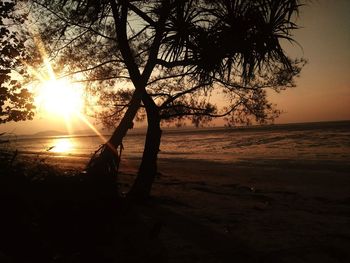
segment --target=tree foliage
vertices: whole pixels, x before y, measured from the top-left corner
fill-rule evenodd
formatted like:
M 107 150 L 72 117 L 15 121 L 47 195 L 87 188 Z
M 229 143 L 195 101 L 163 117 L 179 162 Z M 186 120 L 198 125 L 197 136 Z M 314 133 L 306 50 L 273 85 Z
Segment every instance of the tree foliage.
M 24 22 L 24 16 L 16 13 L 15 11 L 16 1 L 1 1 L 0 4 L 0 123 L 3 123 L 11 121 L 20 121 L 33 118 L 34 112 L 33 100 L 30 92 L 22 86 L 18 78 L 25 76 L 25 68 L 22 62 L 26 56 L 24 42 L 18 30 L 19 26 Z M 14 78 L 15 72 L 18 75 Z
M 294 85 L 294 77 L 298 75 L 304 60 L 292 60 L 286 55 L 281 45 L 281 40 L 293 41 L 291 32 L 298 27 L 294 22 L 300 3 L 296 0 L 260 1 L 239 0 L 202 1 L 198 0 L 166 1 L 37 1 L 40 15 L 45 17 L 42 35 L 47 37 L 45 41 L 52 55 L 58 56 L 58 63 L 65 66 L 68 72 L 79 72 L 91 92 L 101 97 L 100 104 L 106 110 L 97 116 L 108 126 L 115 126 L 124 114 L 134 91 L 133 77 L 122 53 L 120 39 L 117 38 L 116 26 L 122 17 L 122 8 L 126 10 L 125 39 L 135 67 L 141 73 L 152 69 L 145 88 L 159 108 L 162 120 L 169 122 L 177 119 L 190 118 L 195 125 L 222 115 L 233 125 L 235 121 L 250 122 L 253 116 L 258 123 L 271 120 L 278 115 L 278 111 L 268 101 L 265 90 L 269 88 L 278 91 Z M 140 109 L 138 117 L 139 121 L 145 117 L 145 112 Z M 114 2 L 116 13 L 111 9 Z M 150 56 L 154 58 L 150 64 Z

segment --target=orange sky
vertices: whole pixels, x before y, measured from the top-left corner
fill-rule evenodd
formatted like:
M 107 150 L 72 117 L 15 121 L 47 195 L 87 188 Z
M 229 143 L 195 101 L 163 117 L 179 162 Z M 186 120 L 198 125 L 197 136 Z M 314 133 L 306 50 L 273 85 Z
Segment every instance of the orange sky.
M 304 57 L 308 60 L 308 64 L 303 69 L 296 88 L 284 91 L 280 94 L 272 96 L 271 99 L 279 105 L 279 108 L 286 112 L 276 121 L 277 123 L 296 122 L 322 121 L 331 120 L 350 120 L 350 4 L 350 0 L 314 0 L 307 6 L 303 7 L 300 16 L 299 24 L 303 27 L 295 33 L 295 39 L 303 46 L 303 52 L 298 48 L 294 48 L 291 53 L 299 56 L 304 53 Z
M 350 120 L 350 0 L 314 0 L 306 6 L 301 9 L 300 17 L 298 22 L 303 28 L 295 32 L 295 38 L 302 46 L 303 50 L 297 46 L 288 46 L 288 52 L 294 57 L 304 57 L 309 61 L 302 71 L 301 76 L 297 81 L 297 87 L 277 94 L 273 94 L 269 97 L 284 112 L 275 123 L 305 122 L 339 120 Z M 12 132 L 18 134 L 26 134 L 51 129 L 63 131 L 65 130 L 64 122 L 59 122 L 42 117 L 30 122 L 15 123 L 11 123 L 0 125 L 0 132 Z M 76 123 L 77 129 L 85 129 L 88 127 Z

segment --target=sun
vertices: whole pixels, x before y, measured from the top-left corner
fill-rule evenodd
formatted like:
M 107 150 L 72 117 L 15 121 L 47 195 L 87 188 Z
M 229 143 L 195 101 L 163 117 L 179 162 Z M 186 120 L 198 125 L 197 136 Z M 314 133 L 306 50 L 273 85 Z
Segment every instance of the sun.
M 63 79 L 58 80 L 53 78 L 48 80 L 42 81 L 37 90 L 36 95 L 36 104 L 39 111 L 47 113 L 47 114 L 60 116 L 65 118 L 69 118 L 74 116 L 82 111 L 83 105 L 83 97 L 82 88 L 78 85 L 74 85 L 68 81 Z
M 72 82 L 72 79 L 65 77 L 57 78 L 54 70 L 50 60 L 47 55 L 44 44 L 41 40 L 40 36 L 35 36 L 34 41 L 42 58 L 42 65 L 39 67 L 32 67 L 31 65 L 27 65 L 30 73 L 35 79 L 39 81 L 37 85 L 31 89 L 35 95 L 35 105 L 37 109 L 37 113 L 42 114 L 51 118 L 54 117 L 59 117 L 64 118 L 65 121 L 71 121 L 73 117 L 78 117 L 81 115 L 84 104 L 83 87 L 80 82 Z

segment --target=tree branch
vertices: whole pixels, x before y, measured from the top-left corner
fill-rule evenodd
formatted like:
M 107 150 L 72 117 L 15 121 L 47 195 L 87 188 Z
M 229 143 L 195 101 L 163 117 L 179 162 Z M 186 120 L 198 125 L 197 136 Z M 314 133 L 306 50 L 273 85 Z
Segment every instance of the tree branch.
M 234 105 L 227 111 L 221 114 L 213 114 L 206 111 L 208 109 L 204 108 L 200 108 L 192 107 L 185 105 L 176 105 L 177 107 L 189 110 L 189 112 L 185 112 L 179 113 L 169 114 L 161 115 L 161 118 L 164 119 L 168 119 L 177 117 L 188 116 L 206 116 L 214 118 L 223 117 L 227 116 L 228 115 L 234 111 L 242 102 L 240 101 Z M 171 107 L 174 108 L 174 106 Z
M 143 27 L 138 33 L 136 33 L 131 37 L 130 37 L 129 41 L 132 41 L 140 35 L 146 30 L 150 27 L 148 26 Z
M 157 64 L 164 67 L 168 68 L 172 68 L 180 66 L 184 67 L 189 66 L 194 64 L 194 61 L 189 59 L 179 60 L 170 62 L 162 59 L 157 59 L 156 61 L 156 65 Z
M 173 78 L 184 77 L 188 75 L 188 72 L 184 72 L 186 73 L 183 73 L 175 75 L 171 75 L 163 77 L 157 78 L 147 83 L 147 86 L 149 86 L 159 81 Z
M 57 78 L 59 79 L 74 75 L 76 74 L 85 72 L 93 70 L 107 64 L 115 62 L 124 62 L 120 60 L 108 60 L 110 61 L 106 61 L 92 67 L 76 71 L 69 73 L 59 77 Z
M 115 40 L 115 38 L 110 37 L 103 34 L 93 29 L 92 28 L 90 24 L 90 26 L 86 26 L 76 23 L 69 21 L 61 16 L 57 14 L 57 13 L 50 9 L 46 6 L 42 4 L 37 1 L 34 1 L 34 3 L 40 6 L 45 9 L 58 18 L 62 21 L 63 21 L 69 25 L 75 26 L 81 28 L 86 29 L 104 38 L 111 40 Z
M 126 66 L 129 72 L 129 74 L 134 84 L 136 89 L 140 88 L 138 84 L 141 78 L 141 74 L 140 73 L 137 65 L 134 59 L 128 42 L 126 29 L 128 8 L 127 9 L 128 1 L 123 0 L 121 6 L 121 15 L 119 16 L 118 6 L 114 0 L 110 0 L 110 2 L 114 19 L 119 47 Z
M 157 25 L 155 21 L 153 21 L 151 17 L 150 17 L 144 12 L 139 9 L 135 6 L 129 2 L 128 1 L 128 6 L 130 10 L 131 10 L 135 13 L 145 21 L 149 23 L 149 25 L 156 27 Z
M 147 82 L 156 64 L 158 54 L 165 27 L 165 23 L 170 11 L 169 9 L 169 5 L 170 5 L 169 1 L 164 1 L 162 6 L 161 15 L 155 26 L 156 30 L 156 31 L 153 42 L 150 49 L 149 54 L 148 60 L 145 66 L 142 76 L 146 82 Z
M 189 89 L 178 93 L 173 96 L 164 102 L 160 107 L 163 108 L 168 104 L 173 102 L 180 97 L 186 94 L 196 91 L 196 90 L 205 86 L 210 85 L 210 83 L 201 83 L 203 84 L 199 84 Z
M 109 76 L 111 77 L 97 78 L 93 79 L 89 79 L 77 80 L 71 82 L 74 83 L 78 83 L 97 81 L 101 81 L 115 79 L 126 79 L 130 80 L 130 77 L 128 76 Z
M 258 90 L 262 88 L 266 88 L 267 87 L 263 87 L 259 86 L 259 88 L 244 86 L 240 85 L 235 83 L 235 84 L 223 81 L 220 79 L 213 77 L 212 79 L 217 82 L 221 84 L 227 88 L 230 88 L 242 90 Z

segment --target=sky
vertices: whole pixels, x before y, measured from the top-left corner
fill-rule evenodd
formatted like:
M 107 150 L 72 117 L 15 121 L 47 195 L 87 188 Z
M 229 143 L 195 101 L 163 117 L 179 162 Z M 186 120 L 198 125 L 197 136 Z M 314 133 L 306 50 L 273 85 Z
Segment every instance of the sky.
M 297 24 L 302 27 L 294 32 L 294 39 L 298 41 L 302 48 L 297 45 L 286 47 L 287 52 L 293 57 L 304 57 L 309 62 L 303 69 L 300 76 L 297 80 L 297 87 L 286 90 L 278 94 L 270 94 L 270 99 L 283 113 L 274 123 L 289 123 L 306 122 L 350 120 L 350 0 L 313 0 L 301 9 Z M 26 134 L 38 132 L 44 130 L 52 130 L 65 131 L 65 122 L 43 115 L 39 115 L 32 121 L 4 124 L 0 124 L 0 132 L 9 132 L 17 134 Z M 74 125 L 74 130 L 87 129 L 87 126 L 77 121 Z M 218 121 L 218 125 L 223 124 Z
M 291 48 L 290 53 L 297 56 L 302 56 L 308 60 L 308 64 L 303 69 L 300 77 L 297 81 L 297 87 L 292 89 L 287 90 L 277 95 L 272 96 L 271 100 L 277 104 L 279 108 L 285 112 L 275 123 L 306 122 L 337 120 L 350 120 L 350 6 L 350 0 L 314 0 L 302 8 L 300 13 L 299 24 L 303 27 L 295 32 L 295 39 L 302 45 L 303 51 L 298 47 Z

